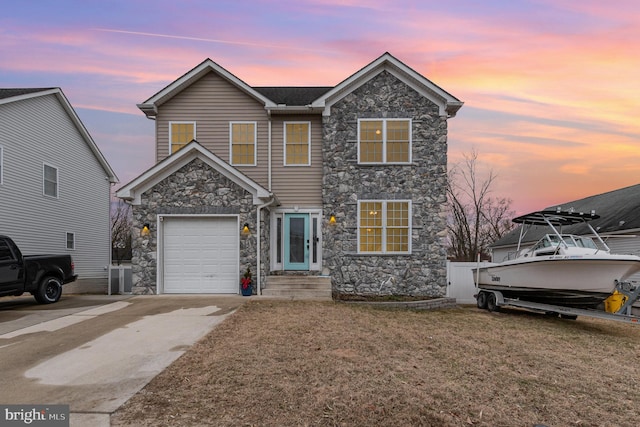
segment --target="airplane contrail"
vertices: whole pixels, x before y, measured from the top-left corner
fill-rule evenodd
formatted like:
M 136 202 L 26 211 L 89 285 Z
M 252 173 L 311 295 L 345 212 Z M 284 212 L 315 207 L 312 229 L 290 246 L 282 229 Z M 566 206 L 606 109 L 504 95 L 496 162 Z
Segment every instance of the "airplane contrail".
M 330 53 L 335 53 L 332 52 L 314 49 L 303 48 L 279 45 L 268 44 L 249 42 L 236 41 L 217 39 L 211 39 L 195 37 L 162 34 L 121 30 L 98 28 L 91 29 L 97 31 L 144 36 L 151 37 L 155 37 L 175 39 L 198 41 L 204 42 L 237 45 L 282 49 L 286 49 Z

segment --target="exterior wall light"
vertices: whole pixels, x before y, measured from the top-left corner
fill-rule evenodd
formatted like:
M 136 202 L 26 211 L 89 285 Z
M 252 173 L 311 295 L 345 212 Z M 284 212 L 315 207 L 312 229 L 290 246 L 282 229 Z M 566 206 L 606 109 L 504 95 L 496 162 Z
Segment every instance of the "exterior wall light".
M 243 235 L 244 233 L 245 235 L 250 234 L 251 230 L 250 232 L 249 224 L 247 223 L 246 222 L 243 226 L 242 231 Z
M 142 235 L 140 236 L 145 236 L 149 235 L 150 231 L 150 227 L 148 223 L 145 223 L 142 228 L 140 234 Z
M 331 214 L 330 216 L 329 223 L 333 225 L 336 224 L 336 218 L 334 214 Z

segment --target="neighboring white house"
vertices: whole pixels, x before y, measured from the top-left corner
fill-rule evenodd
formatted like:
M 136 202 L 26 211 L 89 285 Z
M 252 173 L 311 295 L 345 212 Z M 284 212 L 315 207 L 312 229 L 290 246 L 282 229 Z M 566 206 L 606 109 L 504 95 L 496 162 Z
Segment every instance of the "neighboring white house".
M 30 88 L 26 89 L 0 89 L 0 234 L 7 235 L 14 239 L 25 254 L 72 254 L 79 279 L 107 278 L 107 267 L 110 261 L 110 187 L 118 178 L 111 168 L 61 90 L 57 88 Z

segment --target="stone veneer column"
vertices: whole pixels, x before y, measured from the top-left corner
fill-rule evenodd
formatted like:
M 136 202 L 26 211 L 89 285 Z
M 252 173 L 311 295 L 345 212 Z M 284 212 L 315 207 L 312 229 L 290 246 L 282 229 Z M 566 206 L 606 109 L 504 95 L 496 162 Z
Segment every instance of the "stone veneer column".
M 335 292 L 339 294 L 384 295 L 407 295 L 440 297 L 446 295 L 446 255 L 444 240 L 446 235 L 445 208 L 446 200 L 447 126 L 446 117 L 439 117 L 439 107 L 387 72 L 383 72 L 332 106 L 330 117 L 324 117 L 323 130 L 323 211 L 336 214 L 337 222 L 333 225 L 325 223 L 323 229 L 324 246 L 323 251 L 324 267 L 329 270 Z M 357 229 L 357 215 L 358 201 L 366 199 L 390 200 L 397 199 L 412 199 L 412 228 L 411 235 L 412 253 L 408 255 L 370 255 L 358 254 Z M 390 165 L 362 166 L 357 163 L 358 146 L 357 142 L 358 122 L 359 118 L 410 118 L 412 122 L 412 165 Z

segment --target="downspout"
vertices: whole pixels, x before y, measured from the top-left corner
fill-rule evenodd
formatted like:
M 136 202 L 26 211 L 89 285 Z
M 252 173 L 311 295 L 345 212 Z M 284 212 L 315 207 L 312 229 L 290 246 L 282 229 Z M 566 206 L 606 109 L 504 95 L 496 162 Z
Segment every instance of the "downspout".
M 270 111 L 269 110 L 268 131 L 268 190 L 272 192 L 272 123 Z
M 108 295 L 111 295 L 111 269 L 113 260 L 112 259 L 113 246 L 112 235 L 113 230 L 112 229 L 112 219 L 111 214 L 112 216 L 111 208 L 112 210 L 111 203 L 112 199 L 111 198 L 111 192 L 112 188 L 116 183 L 109 183 L 109 200 L 108 204 L 109 218 L 108 226 L 109 232 L 109 239 L 108 237 L 109 245 L 109 250 L 107 270 L 108 271 L 107 278 Z
M 276 198 L 271 194 L 271 199 L 269 202 L 262 204 L 257 207 L 257 262 L 257 287 L 256 291 L 257 295 L 261 295 L 261 232 L 261 213 L 262 209 L 271 205 L 276 202 Z

